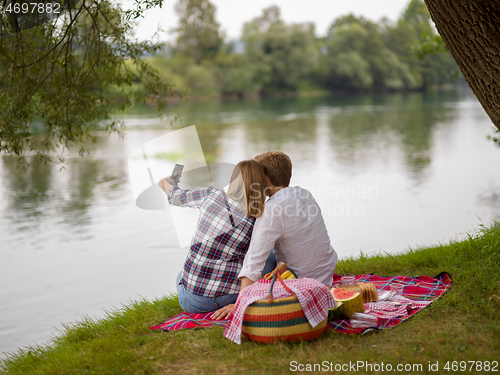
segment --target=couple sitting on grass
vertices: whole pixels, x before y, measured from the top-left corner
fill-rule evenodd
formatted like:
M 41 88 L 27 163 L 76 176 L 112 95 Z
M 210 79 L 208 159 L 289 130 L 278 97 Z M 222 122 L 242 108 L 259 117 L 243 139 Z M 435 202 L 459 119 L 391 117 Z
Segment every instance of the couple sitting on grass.
M 183 270 L 177 277 L 177 290 L 180 305 L 184 311 L 191 313 L 215 312 L 210 316 L 215 319 L 225 319 L 231 316 L 240 291 L 250 285 L 275 268 L 277 262 L 285 262 L 300 278 L 307 277 L 321 282 L 327 286 L 331 285 L 338 256 L 331 245 L 319 206 L 309 191 L 302 188 L 289 186 L 292 173 L 291 159 L 281 151 L 270 151 L 238 163 L 233 172 L 227 193 L 215 187 L 210 187 L 197 190 L 184 190 L 175 185 L 170 177 L 160 179 L 159 185 L 166 192 L 170 203 L 177 206 L 199 208 L 200 214 L 196 229 Z

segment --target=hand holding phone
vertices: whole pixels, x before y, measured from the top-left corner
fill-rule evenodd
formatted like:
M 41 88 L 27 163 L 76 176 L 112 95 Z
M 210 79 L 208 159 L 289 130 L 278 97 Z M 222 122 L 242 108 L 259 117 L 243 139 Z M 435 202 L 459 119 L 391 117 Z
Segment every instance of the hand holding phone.
M 184 167 L 184 165 L 176 163 L 174 167 L 173 171 L 170 177 L 171 177 L 177 187 L 179 181 L 182 174 L 182 171 Z

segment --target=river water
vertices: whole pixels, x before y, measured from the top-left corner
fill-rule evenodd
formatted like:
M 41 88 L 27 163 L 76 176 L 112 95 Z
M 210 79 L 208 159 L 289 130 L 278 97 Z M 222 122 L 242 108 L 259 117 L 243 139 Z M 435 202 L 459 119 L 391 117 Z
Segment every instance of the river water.
M 100 134 L 85 160 L 70 152 L 64 171 L 57 165 L 35 165 L 20 179 L 15 162 L 4 156 L 0 157 L 0 352 L 8 352 L 27 345 L 44 344 L 67 323 L 75 322 L 86 315 L 101 318 L 108 311 L 132 300 L 160 297 L 175 291 L 174 280 L 184 261 L 187 250 L 179 245 L 191 233 L 180 225 L 174 213 L 163 210 L 144 210 L 136 207 L 137 183 L 149 184 L 145 166 L 132 157 L 145 144 L 164 135 L 173 142 L 190 125 L 190 143 L 202 149 L 203 161 L 212 165 L 233 164 L 265 151 L 278 149 L 287 153 L 293 161 L 292 184 L 309 188 L 320 204 L 333 245 L 341 258 L 366 253 L 396 253 L 423 245 L 438 244 L 461 238 L 480 224 L 488 225 L 500 217 L 500 148 L 485 137 L 493 132 L 493 125 L 468 88 L 445 92 L 303 98 L 279 98 L 238 101 L 212 101 L 187 103 L 173 109 L 181 119 L 172 125 L 168 119 L 158 118 L 152 109 L 137 108 L 119 118 L 126 124 L 125 138 Z M 155 181 L 160 169 L 169 172 L 179 157 L 167 149 L 164 154 L 147 155 Z

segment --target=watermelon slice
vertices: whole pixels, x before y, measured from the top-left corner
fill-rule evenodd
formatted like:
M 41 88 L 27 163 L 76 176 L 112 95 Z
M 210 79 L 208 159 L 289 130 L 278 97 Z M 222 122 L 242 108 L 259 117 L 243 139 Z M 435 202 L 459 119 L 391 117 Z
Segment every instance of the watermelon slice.
M 364 308 L 362 295 L 360 293 L 338 288 L 331 289 L 331 291 L 334 298 L 337 303 L 342 302 L 342 315 L 349 319 L 351 318 L 352 314 L 357 312 L 364 313 Z
M 341 302 L 337 302 L 336 301 L 337 307 L 330 309 L 329 310 L 328 317 L 328 321 L 333 321 L 338 319 L 342 316 L 343 308 L 343 303 Z

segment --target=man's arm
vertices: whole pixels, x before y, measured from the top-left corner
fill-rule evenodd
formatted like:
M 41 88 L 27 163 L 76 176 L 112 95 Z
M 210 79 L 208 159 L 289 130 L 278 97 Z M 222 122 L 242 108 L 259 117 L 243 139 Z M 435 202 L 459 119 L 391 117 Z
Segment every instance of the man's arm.
M 263 215 L 256 219 L 252 234 L 250 245 L 244 259 L 242 268 L 238 276 L 242 280 L 244 276 L 254 282 L 261 278 L 262 272 L 270 253 L 283 233 L 284 230 L 283 219 L 280 215 L 282 206 L 275 206 L 266 203 Z
M 250 285 L 254 283 L 255 282 L 246 277 L 242 277 L 241 280 L 241 287 L 240 292 L 245 288 Z

